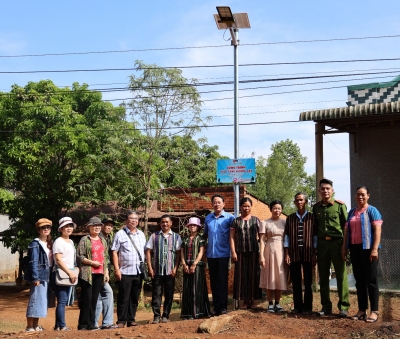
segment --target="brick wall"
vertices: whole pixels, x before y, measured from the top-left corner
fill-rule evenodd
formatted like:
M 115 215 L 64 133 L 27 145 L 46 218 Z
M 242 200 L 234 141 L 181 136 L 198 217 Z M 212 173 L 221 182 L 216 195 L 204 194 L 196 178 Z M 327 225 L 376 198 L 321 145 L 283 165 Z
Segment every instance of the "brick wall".
M 172 211 L 177 212 L 192 212 L 196 215 L 196 212 L 208 210 L 211 212 L 213 208 L 212 209 L 211 197 L 215 194 L 219 194 L 223 196 L 225 200 L 225 211 L 233 213 L 234 209 L 234 198 L 233 185 L 225 186 L 183 189 L 167 189 L 162 192 L 163 197 L 162 201 L 157 201 L 157 207 L 158 211 L 168 212 Z M 248 197 L 253 201 L 252 211 L 252 215 L 256 216 L 261 220 L 265 220 L 271 218 L 271 213 L 268 204 L 257 198 L 249 193 L 244 185 L 240 185 L 239 194 L 240 199 L 244 197 Z M 228 283 L 228 291 L 229 295 L 233 295 L 234 277 L 234 264 L 232 264 L 229 272 Z M 211 294 L 208 268 L 206 270 L 206 275 L 208 290 Z

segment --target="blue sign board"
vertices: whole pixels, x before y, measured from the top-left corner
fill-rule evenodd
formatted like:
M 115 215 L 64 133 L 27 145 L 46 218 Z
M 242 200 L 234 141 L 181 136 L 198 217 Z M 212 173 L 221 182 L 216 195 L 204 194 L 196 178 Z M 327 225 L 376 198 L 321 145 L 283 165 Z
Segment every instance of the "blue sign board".
M 255 158 L 247 158 L 245 159 L 225 159 L 217 160 L 217 183 L 255 183 L 256 176 L 255 165 Z

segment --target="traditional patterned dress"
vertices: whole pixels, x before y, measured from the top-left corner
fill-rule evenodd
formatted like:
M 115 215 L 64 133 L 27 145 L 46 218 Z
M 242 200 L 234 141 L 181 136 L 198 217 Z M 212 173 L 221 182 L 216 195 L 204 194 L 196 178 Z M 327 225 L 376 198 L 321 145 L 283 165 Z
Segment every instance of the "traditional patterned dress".
M 259 254 L 258 232 L 261 221 L 256 217 L 252 216 L 249 220 L 244 220 L 240 217 L 236 218 L 230 227 L 235 230 L 235 248 L 238 260 L 235 264 L 234 281 L 234 291 L 233 298 L 237 300 L 256 300 L 261 298 L 261 290 L 259 287 L 260 277 Z
M 200 318 L 209 316 L 210 312 L 210 307 L 207 288 L 205 272 L 205 263 L 202 261 L 198 261 L 194 274 L 183 273 L 183 288 L 182 301 L 181 318 Z M 205 240 L 200 236 L 198 235 L 193 238 L 185 237 L 182 242 L 183 251 L 186 264 L 190 267 L 196 259 L 199 253 L 201 247 L 205 247 Z
M 265 263 L 265 268 L 262 267 L 260 279 L 260 287 L 272 290 L 287 290 L 287 281 L 286 264 L 284 260 L 284 255 L 283 238 L 286 221 L 283 219 L 274 220 L 271 218 L 264 221 L 260 230 L 260 234 L 266 233 L 266 240 L 264 253 Z

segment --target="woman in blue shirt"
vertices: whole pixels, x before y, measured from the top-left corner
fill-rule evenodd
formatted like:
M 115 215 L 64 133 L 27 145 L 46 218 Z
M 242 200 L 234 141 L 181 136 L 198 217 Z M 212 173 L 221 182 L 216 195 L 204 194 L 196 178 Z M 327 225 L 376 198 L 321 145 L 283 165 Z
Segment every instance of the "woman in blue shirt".
M 351 209 L 348 214 L 348 218 L 345 225 L 343 245 L 350 249 L 350 255 L 356 284 L 358 303 L 358 313 L 351 318 L 354 320 L 363 320 L 367 317 L 368 299 L 369 298 L 371 310 L 370 315 L 365 322 L 376 322 L 378 318 L 378 314 L 379 290 L 377 277 L 378 259 L 378 248 L 380 248 L 382 218 L 380 213 L 375 207 L 368 204 L 370 196 L 367 186 L 361 186 L 356 189 L 356 195 L 357 207 Z M 343 260 L 346 260 L 347 253 L 347 249 L 343 247 L 342 252 Z

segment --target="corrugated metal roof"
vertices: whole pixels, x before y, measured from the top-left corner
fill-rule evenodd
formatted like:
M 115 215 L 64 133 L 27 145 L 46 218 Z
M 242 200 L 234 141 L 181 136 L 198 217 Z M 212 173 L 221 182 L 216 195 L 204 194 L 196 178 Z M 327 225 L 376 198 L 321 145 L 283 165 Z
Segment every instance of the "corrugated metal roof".
M 383 115 L 396 113 L 400 113 L 400 103 L 398 100 L 397 102 L 370 104 L 352 106 L 311 111 L 304 112 L 300 113 L 299 120 L 302 121 L 310 121 L 346 118 L 362 117 L 376 115 Z

